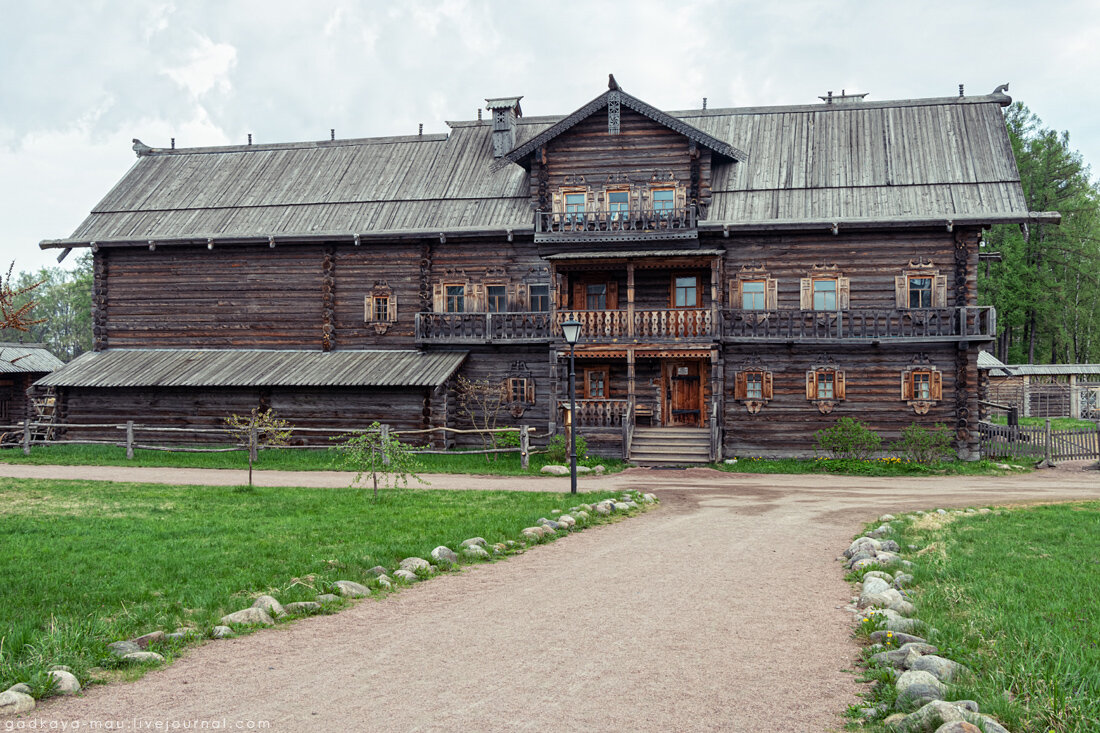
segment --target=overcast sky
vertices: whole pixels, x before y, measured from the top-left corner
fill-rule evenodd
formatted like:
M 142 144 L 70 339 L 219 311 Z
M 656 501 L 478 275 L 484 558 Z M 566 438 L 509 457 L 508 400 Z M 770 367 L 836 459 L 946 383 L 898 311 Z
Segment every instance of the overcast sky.
M 870 100 L 949 96 L 964 82 L 967 94 L 987 94 L 1003 82 L 1050 127 L 1070 131 L 1072 145 L 1100 170 L 1100 107 L 1093 96 L 1100 76 L 1100 4 L 1097 0 L 904 2 L 827 0 L 528 2 L 520 0 L 345 1 L 115 0 L 0 0 L 0 261 L 22 270 L 53 264 L 57 253 L 38 250 L 40 239 L 67 237 L 135 161 L 130 138 L 163 148 L 174 135 L 179 147 L 244 143 L 250 131 L 257 143 L 326 139 L 332 127 L 341 138 L 415 133 L 420 122 L 426 132 L 446 132 L 445 120 L 473 119 L 487 96 L 522 95 L 526 115 L 567 114 L 606 89 L 606 74 L 612 72 L 626 91 L 662 109 L 697 108 L 705 95 L 710 107 L 811 103 L 828 90 L 868 92 Z

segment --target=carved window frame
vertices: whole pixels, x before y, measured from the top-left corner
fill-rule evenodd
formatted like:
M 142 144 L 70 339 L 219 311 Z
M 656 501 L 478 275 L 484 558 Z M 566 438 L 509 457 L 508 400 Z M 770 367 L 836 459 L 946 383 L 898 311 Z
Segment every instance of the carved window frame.
M 800 282 L 800 310 L 824 314 L 846 311 L 850 308 L 850 281 L 834 263 L 829 265 L 814 265 L 808 273 Z M 836 283 L 835 297 L 836 301 L 836 309 L 815 309 L 814 286 L 815 282 L 832 280 Z
M 823 361 L 812 366 L 806 373 L 806 399 L 814 404 L 822 414 L 830 414 L 840 402 L 845 401 L 847 380 L 845 371 L 833 361 Z M 831 377 L 832 385 L 832 396 L 820 397 L 821 383 L 823 377 Z
M 772 277 L 766 268 L 762 265 L 743 265 L 735 277 L 731 278 L 729 282 L 729 307 L 734 310 L 738 310 L 746 314 L 755 313 L 761 316 L 767 316 L 761 311 L 772 311 L 777 310 L 777 279 Z M 764 282 L 764 307 L 760 309 L 744 309 L 743 304 L 744 284 L 751 282 Z
M 468 282 L 443 281 L 442 285 L 443 305 L 442 313 L 453 314 L 459 314 L 472 312 L 469 308 L 470 286 Z M 452 297 L 461 297 L 461 309 L 451 309 Z M 462 294 L 457 296 L 452 296 L 449 290 L 451 288 L 462 288 Z
M 552 307 L 554 290 L 553 285 L 548 282 L 540 282 L 536 283 L 531 283 L 527 285 L 527 297 L 526 306 L 529 312 L 544 312 L 549 313 Z M 545 300 L 546 304 L 546 309 L 534 309 L 534 301 L 536 297 L 542 297 L 534 295 L 533 290 L 538 287 L 542 287 L 546 288 Z
M 934 366 L 928 363 L 915 363 L 901 372 L 900 393 L 901 400 L 918 415 L 926 415 L 930 409 L 943 399 L 942 394 L 942 373 Z M 915 387 L 917 375 L 927 376 L 928 388 L 928 398 L 917 396 Z
M 487 281 L 482 284 L 485 294 L 485 313 L 506 313 L 511 312 L 510 304 L 513 299 L 512 293 L 512 289 L 506 282 L 495 280 Z M 504 306 L 503 310 L 492 310 L 492 296 L 490 294 L 490 288 L 503 288 L 503 300 Z
M 376 281 L 374 286 L 364 299 L 364 322 L 373 324 L 375 330 L 378 335 L 384 335 L 390 326 L 396 323 L 398 319 L 397 298 L 396 294 L 386 281 Z M 385 300 L 384 316 L 379 318 L 379 304 L 380 300 Z
M 610 399 L 610 370 L 608 366 L 604 365 L 588 367 L 584 369 L 583 391 L 584 399 L 595 400 L 606 400 Z M 602 394 L 597 396 L 592 396 L 592 377 L 597 374 L 603 374 L 601 382 L 602 390 Z
M 535 406 L 536 400 L 536 387 L 534 377 L 526 362 L 518 361 L 512 363 L 507 376 L 501 381 L 502 403 L 506 405 L 511 415 L 515 418 L 520 418 L 526 410 Z
M 900 274 L 895 276 L 895 305 L 897 309 L 912 310 L 927 310 L 923 308 L 911 306 L 909 283 L 914 278 L 931 279 L 931 304 L 927 309 L 947 308 L 947 275 L 941 275 L 939 269 L 929 260 L 918 259 L 909 261 L 908 265 Z
M 773 399 L 774 391 L 774 380 L 772 371 L 757 365 L 751 365 L 741 369 L 735 374 L 734 383 L 734 399 L 744 405 L 750 414 L 757 414 Z M 760 395 L 751 395 L 748 388 L 750 376 L 759 376 L 760 390 Z

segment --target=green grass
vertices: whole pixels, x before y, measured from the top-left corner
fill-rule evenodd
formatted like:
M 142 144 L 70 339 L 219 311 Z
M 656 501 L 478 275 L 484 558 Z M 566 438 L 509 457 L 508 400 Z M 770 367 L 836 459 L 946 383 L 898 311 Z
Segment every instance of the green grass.
M 426 556 L 440 543 L 456 548 L 463 539 L 479 535 L 491 543 L 522 539 L 518 532 L 552 511 L 614 495 L 608 492 L 580 494 L 519 492 L 383 490 L 377 503 L 364 490 L 336 489 L 199 487 L 80 481 L 0 480 L 0 690 L 20 681 L 36 682 L 50 665 L 67 664 L 84 681 L 92 667 L 113 665 L 104 644 L 159 629 L 170 631 L 186 625 L 208 632 L 222 615 L 251 605 L 251 597 L 266 591 L 282 601 L 311 600 L 331 582 L 342 578 L 364 582 L 366 569 L 379 564 L 391 568 L 405 556 Z M 179 648 L 171 642 L 154 649 L 170 656 Z
M 1097 424 L 1093 421 L 1070 418 L 1051 418 L 1052 429 L 1081 428 L 1096 428 Z M 1045 426 L 1046 418 L 1030 417 L 1019 417 L 1019 424 L 1022 426 L 1035 427 L 1041 427 Z M 990 418 L 992 423 L 1002 425 L 1007 425 L 1007 416 L 1003 415 L 994 415 Z
M 948 461 L 927 465 L 896 458 L 887 458 L 864 461 L 845 459 L 819 458 L 811 459 L 775 459 L 746 457 L 738 459 L 734 464 L 719 463 L 712 466 L 719 470 L 736 473 L 781 474 L 831 474 L 877 476 L 969 475 L 994 475 L 1006 472 L 999 465 L 1012 465 L 1018 470 L 1034 464 L 1034 460 L 1021 462 L 1012 460 Z
M 920 619 L 939 631 L 932 640 L 944 655 L 972 668 L 974 676 L 954 688 L 949 699 L 972 699 L 1014 733 L 1094 733 L 1100 729 L 1100 615 L 1096 605 L 1100 592 L 1100 501 L 1012 509 L 985 515 L 934 515 L 901 524 L 895 539 L 904 547 L 911 543 L 932 550 L 910 558 L 916 563 L 914 596 Z
M 86 445 L 50 445 L 32 447 L 30 456 L 24 456 L 21 447 L 0 448 L 0 462 L 17 464 L 175 467 L 230 469 L 248 469 L 247 454 L 242 451 L 219 453 L 177 453 L 136 449 L 132 460 L 125 459 L 125 449 L 112 446 Z M 518 453 L 498 454 L 497 460 L 486 461 L 485 455 L 456 452 L 443 455 L 417 455 L 421 473 L 443 473 L 497 475 L 538 475 L 541 468 L 551 462 L 542 454 L 531 455 L 530 469 L 523 471 Z M 296 471 L 341 470 L 340 456 L 335 449 L 275 449 L 260 451 L 255 470 L 291 470 Z M 579 462 L 587 466 L 604 465 L 608 472 L 616 472 L 626 467 L 625 463 L 617 459 L 590 457 Z

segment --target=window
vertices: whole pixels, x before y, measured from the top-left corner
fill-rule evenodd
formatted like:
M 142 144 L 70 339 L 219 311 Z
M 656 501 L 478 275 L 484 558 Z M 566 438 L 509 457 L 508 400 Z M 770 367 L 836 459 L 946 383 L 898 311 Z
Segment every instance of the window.
M 582 192 L 565 193 L 565 207 L 566 221 L 580 221 L 583 217 L 585 210 L 586 198 L 586 194 Z
M 532 285 L 529 288 L 529 310 L 535 312 L 546 312 L 550 310 L 550 287 L 546 284 Z
M 747 372 L 745 376 L 746 380 L 745 398 L 751 400 L 759 400 L 763 399 L 763 386 L 764 376 L 762 372 Z
M 678 276 L 674 278 L 673 285 L 674 295 L 673 306 L 679 308 L 695 308 L 699 307 L 699 285 L 697 276 Z
M 397 323 L 397 298 L 390 287 L 383 283 L 376 285 L 364 298 L 364 322 L 374 323 L 376 332 L 380 335 L 385 333 L 389 324 Z
M 814 279 L 812 284 L 813 300 L 813 310 L 822 311 L 833 311 L 838 310 L 837 305 L 837 279 Z
M 505 380 L 504 385 L 504 397 L 505 401 L 511 403 L 534 404 L 534 386 L 533 381 L 525 377 L 513 377 Z
M 933 280 L 931 277 L 920 277 L 910 276 L 908 279 L 908 308 L 932 308 Z
M 901 399 L 906 401 L 914 410 L 918 414 L 926 414 L 933 403 L 940 401 L 942 397 L 942 374 L 935 367 L 927 366 L 915 366 L 903 371 L 901 377 Z
M 487 295 L 487 309 L 489 313 L 502 313 L 507 311 L 507 287 L 504 285 L 490 285 L 486 287 Z
M 585 379 L 584 390 L 585 398 L 590 399 L 606 399 L 608 391 L 607 377 L 608 373 L 606 368 L 598 369 L 585 369 Z
M 389 314 L 389 297 L 381 296 L 372 297 L 373 303 L 373 321 L 383 321 L 388 320 Z
M 931 376 L 930 372 L 924 371 L 914 371 L 911 376 L 912 380 L 912 391 L 913 399 L 920 400 L 931 400 Z
M 766 282 L 762 280 L 741 281 L 741 308 L 747 310 L 761 310 L 765 309 Z
M 607 284 L 588 284 L 586 287 L 586 293 L 585 306 L 587 310 L 607 310 Z
M 461 313 L 465 312 L 465 285 L 445 285 L 445 312 L 450 313 Z
M 622 191 L 610 191 L 607 195 L 608 208 L 610 215 L 612 221 L 624 220 L 628 218 L 629 204 L 629 192 L 624 190 Z
M 806 373 L 806 399 L 817 402 L 819 411 L 825 414 L 831 411 L 835 403 L 845 399 L 845 376 L 844 372 L 831 366 L 816 368 Z
M 652 199 L 653 211 L 658 212 L 671 213 L 674 207 L 674 189 L 657 189 L 652 191 Z

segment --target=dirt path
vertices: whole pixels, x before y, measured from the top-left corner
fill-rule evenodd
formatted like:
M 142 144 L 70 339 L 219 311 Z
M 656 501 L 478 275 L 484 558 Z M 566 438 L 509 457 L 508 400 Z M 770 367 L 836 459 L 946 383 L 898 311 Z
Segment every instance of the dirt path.
M 233 728 L 237 721 L 269 721 L 272 730 L 304 731 L 395 730 L 631 730 L 828 731 L 842 728 L 841 713 L 859 691 L 848 669 L 858 652 L 850 637 L 851 616 L 839 608 L 851 595 L 835 557 L 863 521 L 889 510 L 1100 497 L 1100 474 L 1063 470 L 993 479 L 864 479 L 845 477 L 732 475 L 706 471 L 634 471 L 585 482 L 589 486 L 635 486 L 659 493 L 662 507 L 639 518 L 585 532 L 499 563 L 479 566 L 407 589 L 382 601 L 367 601 L 335 616 L 314 618 L 235 640 L 207 644 L 137 682 L 92 689 L 84 698 L 47 701 L 36 712 L 39 718 L 60 721 L 124 721 L 129 725 L 155 721 L 218 720 Z M 487 486 L 484 478 L 440 477 L 439 484 Z M 552 488 L 546 481 L 504 479 L 511 488 Z M 31 467 L 1 466 L 4 474 Z

